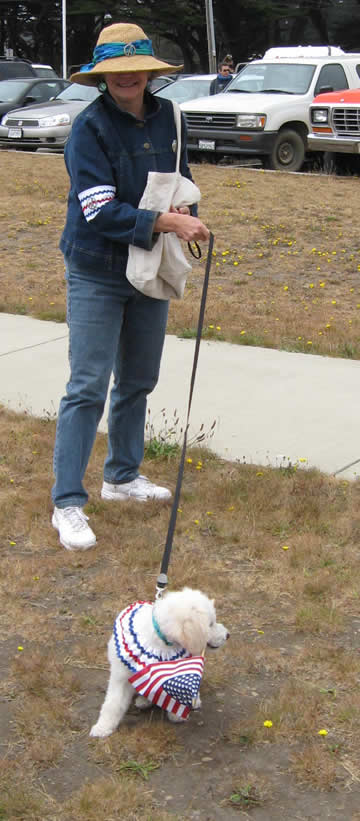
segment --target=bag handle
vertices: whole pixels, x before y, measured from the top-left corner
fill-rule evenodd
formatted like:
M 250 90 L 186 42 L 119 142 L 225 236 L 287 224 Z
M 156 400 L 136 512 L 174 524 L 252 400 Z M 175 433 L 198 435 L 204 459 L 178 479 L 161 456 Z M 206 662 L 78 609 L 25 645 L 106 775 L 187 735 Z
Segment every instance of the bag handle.
M 180 165 L 181 143 L 181 113 L 179 105 L 173 100 L 172 102 L 174 113 L 174 118 L 176 127 L 177 135 L 177 147 L 176 168 L 176 172 L 179 172 Z
M 177 147 L 176 168 L 176 172 L 179 172 L 180 165 L 181 145 L 181 111 L 179 105 L 173 100 L 172 102 L 174 114 L 174 118 L 176 127 L 177 135 Z M 193 257 L 198 260 L 201 258 L 202 254 L 201 249 L 197 241 L 192 244 L 189 242 L 187 242 L 188 248 Z

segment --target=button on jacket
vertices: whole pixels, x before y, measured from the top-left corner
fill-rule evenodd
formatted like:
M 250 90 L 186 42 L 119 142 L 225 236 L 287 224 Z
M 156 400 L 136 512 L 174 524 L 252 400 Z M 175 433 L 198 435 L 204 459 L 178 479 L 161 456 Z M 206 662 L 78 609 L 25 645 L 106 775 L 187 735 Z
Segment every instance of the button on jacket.
M 66 222 L 60 244 L 67 266 L 100 272 L 104 275 L 125 274 L 129 243 L 150 251 L 156 239 L 153 228 L 160 212 L 138 209 L 138 204 L 145 188 L 149 171 L 174 172 L 176 162 L 176 129 L 171 101 L 164 99 L 158 100 L 145 91 L 146 114 L 143 122 L 138 120 L 133 115 L 120 109 L 106 91 L 77 116 L 65 148 L 65 162 L 71 181 Z M 186 125 L 182 114 L 182 146 L 180 168 L 182 174 L 192 179 L 186 160 Z

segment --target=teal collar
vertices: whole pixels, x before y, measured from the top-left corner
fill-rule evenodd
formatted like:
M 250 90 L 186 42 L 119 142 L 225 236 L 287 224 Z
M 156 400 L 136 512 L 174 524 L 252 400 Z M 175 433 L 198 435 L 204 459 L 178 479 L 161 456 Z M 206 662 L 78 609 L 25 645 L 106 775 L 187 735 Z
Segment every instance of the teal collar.
M 172 646 L 173 642 L 169 641 L 166 637 L 162 632 L 156 619 L 154 613 L 154 609 L 153 607 L 152 614 L 152 623 L 155 630 L 160 639 L 168 646 Z

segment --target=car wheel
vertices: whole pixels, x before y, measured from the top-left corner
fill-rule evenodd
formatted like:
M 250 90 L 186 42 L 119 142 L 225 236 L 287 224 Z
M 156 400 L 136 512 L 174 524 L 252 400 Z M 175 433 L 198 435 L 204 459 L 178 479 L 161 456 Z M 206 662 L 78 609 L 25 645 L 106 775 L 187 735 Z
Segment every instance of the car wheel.
M 277 137 L 271 154 L 265 158 L 265 166 L 273 170 L 296 171 L 300 170 L 304 162 L 305 154 L 305 147 L 302 137 L 295 131 L 288 129 L 280 132 Z

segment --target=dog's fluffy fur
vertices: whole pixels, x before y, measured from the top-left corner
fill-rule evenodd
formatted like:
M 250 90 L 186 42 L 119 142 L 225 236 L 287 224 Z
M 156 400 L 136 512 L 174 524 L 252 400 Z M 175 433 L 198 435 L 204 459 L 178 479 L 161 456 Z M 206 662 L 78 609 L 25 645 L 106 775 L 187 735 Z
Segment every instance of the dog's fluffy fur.
M 213 600 L 211 600 L 201 591 L 185 588 L 181 591 L 167 593 L 153 605 L 156 620 L 162 634 L 180 651 L 182 647 L 190 654 L 196 656 L 201 654 L 206 647 L 219 648 L 230 635 L 222 624 L 216 622 L 216 614 Z M 97 723 L 91 728 L 90 736 L 106 737 L 115 730 L 127 711 L 136 692 L 128 680 L 131 673 L 118 657 L 113 633 L 108 644 L 108 657 L 110 665 L 110 675 L 106 695 Z M 160 656 L 168 651 L 167 646 L 157 633 L 152 622 L 150 607 L 141 628 L 141 642 L 146 647 L 150 647 Z M 147 699 L 137 696 L 136 705 L 141 708 L 151 706 Z M 199 696 L 195 707 L 201 707 Z M 168 713 L 171 720 L 180 720 Z

